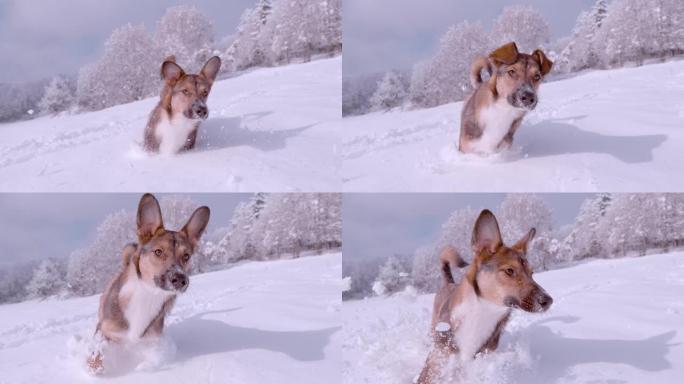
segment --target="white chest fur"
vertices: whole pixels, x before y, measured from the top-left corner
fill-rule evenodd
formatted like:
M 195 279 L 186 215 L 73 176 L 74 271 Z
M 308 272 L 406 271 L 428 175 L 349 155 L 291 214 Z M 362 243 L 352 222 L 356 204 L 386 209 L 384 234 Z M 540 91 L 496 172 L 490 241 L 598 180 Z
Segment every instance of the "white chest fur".
M 178 114 L 172 117 L 168 115 L 167 111 L 162 111 L 161 117 L 155 130 L 155 135 L 160 144 L 159 147 L 159 152 L 163 154 L 174 154 L 179 152 L 186 143 L 188 137 L 198 124 L 198 120 L 189 119 L 182 114 Z
M 507 307 L 497 305 L 473 295 L 469 297 L 452 311 L 451 316 L 451 322 L 455 328 L 454 335 L 454 340 L 459 348 L 460 354 L 462 360 L 471 360 L 493 333 L 499 321 L 511 310 Z
M 500 98 L 497 102 L 480 110 L 478 117 L 478 122 L 483 129 L 482 136 L 478 139 L 472 142 L 472 146 L 475 152 L 486 154 L 496 152 L 498 146 L 510 129 L 513 122 L 523 116 L 525 112 L 524 110 L 511 106 L 504 98 Z
M 120 297 L 128 299 L 128 303 L 124 310 L 124 316 L 128 323 L 129 327 L 126 337 L 130 340 L 136 340 L 140 338 L 150 324 L 159 313 L 163 305 L 169 298 L 173 296 L 174 292 L 165 291 L 137 279 L 133 279 L 125 283 L 120 292 Z

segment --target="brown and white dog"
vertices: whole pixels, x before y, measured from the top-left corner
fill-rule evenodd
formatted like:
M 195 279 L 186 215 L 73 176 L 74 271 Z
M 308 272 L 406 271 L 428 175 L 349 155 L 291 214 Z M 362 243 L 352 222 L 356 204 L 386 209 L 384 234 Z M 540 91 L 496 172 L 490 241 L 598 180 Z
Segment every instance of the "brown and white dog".
M 189 285 L 188 275 L 191 257 L 208 222 L 210 214 L 209 208 L 205 206 L 196 209 L 180 232 L 164 229 L 160 207 L 155 197 L 149 193 L 141 197 L 137 213 L 137 227 L 138 243 L 129 244 L 124 247 L 122 268 L 109 284 L 100 299 L 99 320 L 96 329 L 96 335 L 101 335 L 107 342 L 122 343 L 136 342 L 145 339 L 159 338 L 164 326 L 164 319 L 171 309 L 178 294 L 185 292 Z M 103 371 L 103 356 L 99 350 L 89 357 L 87 363 L 95 374 Z
M 144 132 L 144 147 L 147 151 L 174 154 L 182 150 L 189 150 L 194 147 L 200 122 L 208 117 L 208 109 L 206 101 L 221 64 L 219 57 L 214 56 L 206 62 L 199 74 L 188 74 L 175 62 L 175 58 L 171 55 L 161 66 L 161 76 L 164 81 L 159 103 L 152 112 Z
M 442 377 L 444 368 L 450 356 L 458 355 L 462 361 L 472 360 L 477 353 L 493 351 L 497 348 L 500 336 L 513 308 L 518 308 L 528 312 L 544 312 L 551 306 L 553 299 L 532 279 L 532 270 L 526 259 L 527 246 L 535 234 L 535 229 L 531 229 L 524 237 L 510 247 L 503 244 L 496 217 L 488 210 L 483 210 L 477 220 L 473 231 L 471 244 L 475 256 L 462 281 L 456 285 L 451 270 L 452 266 L 463 267 L 467 265 L 453 248 L 445 248 L 440 257 L 441 267 L 444 283 L 435 296 L 433 311 L 431 334 L 434 340 L 434 346 L 416 383 L 423 384 L 434 383 Z
M 538 103 L 537 90 L 545 75 L 549 73 L 553 64 L 539 48 L 531 54 L 519 53 L 515 43 L 511 42 L 498 48 L 485 57 L 479 57 L 473 64 L 471 72 L 471 82 L 476 91 L 465 101 L 462 111 L 459 144 L 459 152 L 468 153 L 489 154 L 510 148 L 515 133 L 527 111 L 533 110 Z M 483 68 L 490 74 L 489 80 L 484 84 L 481 75 Z

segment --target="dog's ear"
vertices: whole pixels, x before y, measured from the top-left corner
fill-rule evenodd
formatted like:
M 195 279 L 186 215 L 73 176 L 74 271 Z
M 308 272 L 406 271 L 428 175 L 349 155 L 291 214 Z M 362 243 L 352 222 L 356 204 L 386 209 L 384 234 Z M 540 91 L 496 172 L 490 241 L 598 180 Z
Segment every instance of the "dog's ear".
M 156 198 L 151 194 L 148 193 L 143 195 L 140 201 L 137 214 L 137 232 L 140 244 L 143 244 L 150 240 L 157 232 L 164 229 L 160 207 Z
M 180 232 L 184 234 L 189 240 L 194 248 L 198 244 L 199 240 L 207 225 L 210 217 L 210 211 L 208 207 L 202 206 L 194 211 L 192 215 Z
M 554 63 L 546 56 L 542 50 L 536 49 L 532 54 L 533 59 L 537 62 L 540 68 L 541 74 L 543 77 L 550 72 Z
M 502 240 L 497 220 L 491 211 L 487 210 L 483 210 L 478 217 L 474 226 L 471 243 L 473 251 L 476 256 L 485 251 L 489 254 L 494 254 L 502 245 Z
M 528 253 L 527 252 L 529 242 L 533 239 L 536 233 L 536 229 L 532 228 L 529 232 L 514 244 L 511 248 L 518 251 L 523 253 L 524 254 Z
M 205 77 L 212 83 L 213 83 L 217 75 L 221 65 L 221 59 L 217 56 L 213 56 L 206 62 L 201 71 L 201 74 Z
M 491 52 L 488 56 L 494 65 L 499 66 L 503 64 L 509 65 L 514 63 L 518 59 L 519 53 L 517 46 L 513 41 L 509 43 L 504 45 Z
M 175 57 L 171 55 L 172 60 L 167 60 L 162 64 L 161 71 L 161 76 L 164 81 L 169 85 L 173 86 L 185 73 L 179 65 L 175 63 Z

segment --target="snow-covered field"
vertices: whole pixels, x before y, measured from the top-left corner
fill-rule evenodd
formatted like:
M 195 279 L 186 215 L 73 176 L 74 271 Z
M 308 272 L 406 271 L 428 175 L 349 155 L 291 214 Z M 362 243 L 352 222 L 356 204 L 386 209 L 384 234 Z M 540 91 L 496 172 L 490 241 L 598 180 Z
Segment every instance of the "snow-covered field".
M 179 298 L 167 322 L 165 339 L 157 347 L 135 351 L 140 358 L 135 361 L 118 360 L 116 373 L 102 379 L 93 379 L 81 366 L 87 344 L 96 323 L 98 296 L 63 300 L 33 301 L 0 306 L 0 383 L 73 383 L 77 382 L 162 383 L 330 383 L 339 381 L 341 358 L 340 314 L 341 310 L 341 253 L 290 260 L 244 264 L 229 270 L 193 276 L 188 291 Z
M 554 304 L 548 312 L 540 315 L 515 312 L 505 331 L 497 352 L 478 358 L 463 369 L 464 383 L 621 383 L 680 383 L 684 373 L 684 252 L 635 258 L 592 261 L 570 268 L 535 274 L 535 278 L 554 298 Z M 415 295 L 403 293 L 390 298 L 375 298 L 344 303 L 342 307 L 343 319 L 343 375 L 345 383 L 409 383 L 421 370 L 429 349 L 428 332 L 433 295 Z
M 569 79 L 541 84 L 539 105 L 535 111 L 527 115 L 517 134 L 511 152 L 485 158 L 457 153 L 456 146 L 459 131 L 461 102 L 430 109 L 369 114 L 364 116 L 345 118 L 342 125 L 343 189 L 348 192 L 383 191 L 475 191 L 479 192 L 554 191 L 588 192 L 593 191 L 671 191 L 684 189 L 681 165 L 684 159 L 684 60 L 640 67 L 588 72 Z
M 341 59 L 337 57 L 300 64 L 255 70 L 241 76 L 216 82 L 208 99 L 210 115 L 208 120 L 202 123 L 196 148 L 190 152 L 174 156 L 151 156 L 139 148 L 149 113 L 158 101 L 156 97 L 91 113 L 53 117 L 42 117 L 34 120 L 0 125 L 0 191 L 113 191 L 117 192 L 147 190 L 176 192 L 191 191 L 279 191 L 341 191 L 339 147 L 340 137 L 326 122 L 341 118 Z

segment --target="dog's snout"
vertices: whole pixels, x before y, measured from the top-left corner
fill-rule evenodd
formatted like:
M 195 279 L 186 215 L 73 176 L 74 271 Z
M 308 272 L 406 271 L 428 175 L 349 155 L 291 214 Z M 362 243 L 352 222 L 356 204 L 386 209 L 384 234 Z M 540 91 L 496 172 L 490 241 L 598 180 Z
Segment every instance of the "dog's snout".
M 520 98 L 523 105 L 527 106 L 531 106 L 535 104 L 536 102 L 536 96 L 534 92 L 527 91 L 523 91 L 520 97 Z
M 553 301 L 553 299 L 547 294 L 543 294 L 538 297 L 538 303 L 544 312 L 545 311 L 552 305 Z
M 193 112 L 196 116 L 200 118 L 205 119 L 208 117 L 208 109 L 206 105 L 202 103 L 197 103 L 193 105 Z
M 185 290 L 189 282 L 188 278 L 185 274 L 179 273 L 174 273 L 171 278 L 170 281 L 175 290 Z

